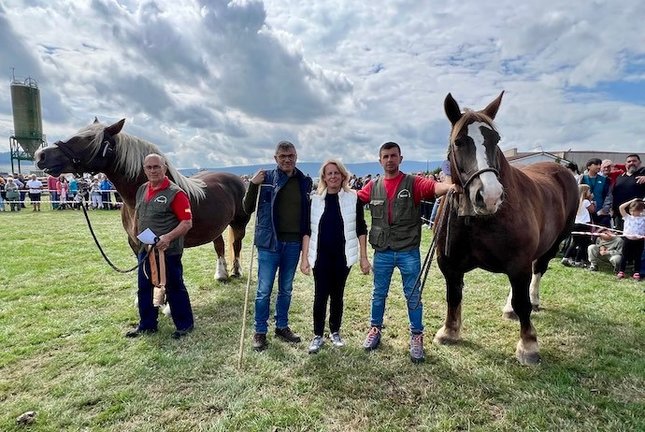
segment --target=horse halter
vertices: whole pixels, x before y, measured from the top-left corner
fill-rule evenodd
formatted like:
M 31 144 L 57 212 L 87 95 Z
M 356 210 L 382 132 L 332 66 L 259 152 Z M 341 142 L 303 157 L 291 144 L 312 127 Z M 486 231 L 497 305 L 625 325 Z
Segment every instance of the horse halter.
M 458 178 L 462 188 L 465 191 L 475 178 L 486 172 L 490 172 L 494 173 L 498 180 L 500 176 L 499 172 L 496 168 L 492 167 L 487 167 L 480 169 L 469 175 L 468 179 L 464 183 L 459 172 L 454 153 L 454 143 L 450 143 L 449 159 L 451 163 L 451 169 L 455 170 L 456 176 L 454 175 L 452 176 Z
M 114 150 L 116 143 L 114 139 L 111 135 L 105 133 L 99 150 L 93 160 L 100 156 L 101 162 L 97 169 L 91 172 L 93 175 L 103 171 L 103 169 L 107 166 L 114 154 Z M 67 146 L 68 142 L 58 141 L 53 144 L 69 159 L 69 160 L 74 170 L 75 174 L 81 175 L 85 172 L 82 168 L 81 163 L 85 154 L 88 153 L 88 148 L 79 154 L 76 154 Z

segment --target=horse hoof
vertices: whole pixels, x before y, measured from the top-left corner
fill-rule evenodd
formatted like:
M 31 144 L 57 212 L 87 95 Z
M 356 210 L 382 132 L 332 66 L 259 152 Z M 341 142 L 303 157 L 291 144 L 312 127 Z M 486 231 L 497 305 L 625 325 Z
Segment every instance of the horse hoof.
M 433 342 L 439 345 L 453 345 L 459 342 L 460 339 L 458 331 L 450 331 L 444 328 L 441 328 L 434 337 Z
M 519 351 L 516 352 L 516 356 L 520 364 L 527 366 L 531 366 L 538 365 L 541 361 L 541 357 L 539 352 L 533 352 Z
M 502 317 L 509 320 L 513 320 L 515 321 L 519 320 L 519 318 L 517 314 L 513 311 L 504 311 Z
M 236 273 L 231 274 L 231 277 L 234 278 L 241 278 L 242 276 L 242 274 L 238 272 Z
M 532 304 L 532 311 L 535 312 L 539 312 L 541 309 L 539 305 L 537 304 Z
M 216 272 L 215 276 L 215 280 L 218 281 L 226 281 L 228 278 L 228 276 L 223 274 L 217 274 Z

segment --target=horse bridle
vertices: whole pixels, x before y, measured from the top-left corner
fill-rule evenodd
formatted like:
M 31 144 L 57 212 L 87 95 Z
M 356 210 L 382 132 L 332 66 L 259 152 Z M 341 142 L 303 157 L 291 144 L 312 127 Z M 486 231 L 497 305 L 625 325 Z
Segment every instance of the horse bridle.
M 465 183 L 463 181 L 456 162 L 454 154 L 454 143 L 451 143 L 450 146 L 449 158 L 451 163 L 451 169 L 455 171 L 456 176 L 452 176 L 458 178 L 462 188 L 465 191 L 475 178 L 486 172 L 490 172 L 494 173 L 498 180 L 500 175 L 498 169 L 491 167 L 487 167 L 476 171 L 468 177 Z
M 113 156 L 116 143 L 114 137 L 104 132 L 104 134 L 100 149 L 92 160 L 96 159 L 98 157 L 102 158 L 100 168 L 91 172 L 92 176 L 102 171 L 108 164 Z M 88 151 L 88 149 L 78 155 L 73 152 L 67 145 L 67 142 L 58 141 L 53 144 L 69 159 L 72 166 L 74 168 L 75 174 L 82 175 L 84 171 L 82 169 L 81 164 L 82 158 Z

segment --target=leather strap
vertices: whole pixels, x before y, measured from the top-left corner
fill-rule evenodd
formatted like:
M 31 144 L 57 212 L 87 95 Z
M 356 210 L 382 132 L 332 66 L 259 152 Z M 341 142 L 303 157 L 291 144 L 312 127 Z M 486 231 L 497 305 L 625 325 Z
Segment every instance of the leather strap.
M 150 265 L 151 273 L 150 279 L 153 285 L 159 287 L 165 287 L 166 281 L 166 272 L 165 255 L 164 251 L 156 249 L 159 255 L 159 262 L 157 265 L 157 259 L 155 251 L 150 251 L 149 256 Z

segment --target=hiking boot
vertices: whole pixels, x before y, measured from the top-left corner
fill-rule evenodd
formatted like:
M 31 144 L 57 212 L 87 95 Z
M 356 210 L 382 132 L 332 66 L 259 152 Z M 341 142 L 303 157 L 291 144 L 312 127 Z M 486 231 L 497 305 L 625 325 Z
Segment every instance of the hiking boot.
M 598 271 L 598 266 L 592 263 L 588 268 L 589 271 L 594 271 L 592 272 Z
M 410 358 L 413 363 L 419 363 L 425 361 L 425 355 L 423 343 L 423 332 L 418 334 L 412 334 L 410 341 Z
M 318 353 L 324 344 L 324 340 L 322 336 L 315 336 L 311 342 L 308 349 L 309 353 L 310 354 L 314 354 Z
M 367 351 L 371 351 L 374 350 L 379 346 L 381 338 L 381 331 L 379 327 L 373 326 L 369 331 L 363 344 L 363 348 Z
M 149 334 L 156 333 L 158 329 L 149 329 L 137 327 L 125 333 L 125 337 L 128 338 L 133 338 L 138 337 L 145 334 Z
M 301 337 L 298 335 L 292 332 L 292 330 L 288 327 L 287 327 L 280 329 L 276 328 L 275 331 L 275 335 L 279 338 L 286 342 L 294 343 L 298 343 L 301 342 Z
M 339 348 L 344 346 L 345 344 L 340 335 L 338 332 L 335 332 L 330 335 L 330 337 L 331 341 L 334 346 Z
M 625 273 L 623 271 L 619 271 L 616 276 L 617 276 L 618 279 L 623 279 L 625 277 Z
M 568 267 L 572 267 L 573 265 L 573 263 L 571 259 L 567 258 L 563 258 L 561 261 L 561 264 Z
M 253 337 L 253 349 L 256 351 L 261 351 L 265 350 L 268 346 L 267 337 L 266 339 L 266 334 L 259 333 L 255 333 Z

